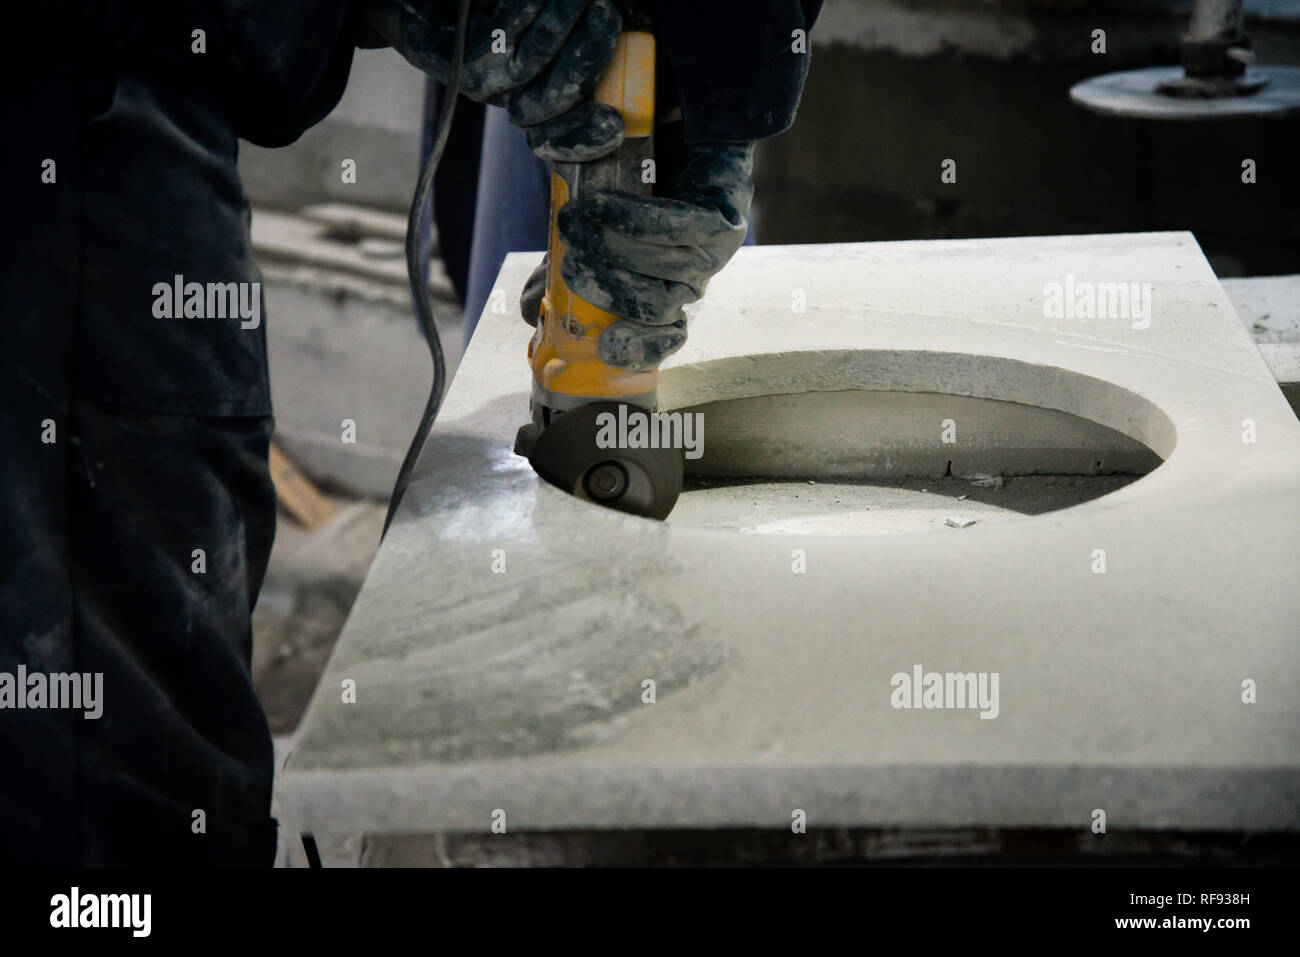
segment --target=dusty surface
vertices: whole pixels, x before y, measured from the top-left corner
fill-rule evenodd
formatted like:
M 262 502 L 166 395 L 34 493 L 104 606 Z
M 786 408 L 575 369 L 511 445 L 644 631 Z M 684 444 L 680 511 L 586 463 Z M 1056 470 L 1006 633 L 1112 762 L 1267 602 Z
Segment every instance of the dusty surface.
M 1138 476 L 1037 475 L 1005 478 L 1001 487 L 979 486 L 962 477 L 910 478 L 870 482 L 738 480 L 696 478 L 689 482 L 667 522 L 751 534 L 793 535 L 889 535 L 944 528 L 949 517 L 985 525 L 1001 525 L 1023 518 L 1077 505 L 1126 486 Z
M 704 403 L 686 411 L 700 421 L 700 458 L 686 461 L 687 474 L 808 479 L 862 479 L 981 474 L 1146 474 L 1161 462 L 1150 449 L 1117 431 L 1065 412 L 1019 403 L 923 391 L 830 390 L 771 394 Z M 777 382 L 801 361 L 794 358 L 779 370 L 748 373 Z M 868 356 L 861 366 L 869 373 L 872 359 Z M 892 363 L 888 356 L 876 360 L 883 367 Z M 829 355 L 824 361 L 832 366 L 838 359 Z
M 1000 524 L 1085 502 L 1129 484 L 1136 476 L 1045 475 L 998 478 L 1002 486 L 957 477 L 909 478 L 871 482 L 784 481 L 690 478 L 668 522 L 754 534 L 897 534 L 944 526 L 949 517 L 973 518 L 978 525 Z M 378 547 L 385 507 L 377 503 L 335 499 L 340 516 L 311 533 L 281 514 L 266 582 L 253 618 L 255 683 L 274 735 L 290 735 L 297 728 Z M 468 734 L 474 719 L 453 709 L 448 719 Z M 448 704 L 455 702 L 455 670 L 448 670 Z M 639 656 L 631 653 L 626 664 L 636 666 Z M 509 721 L 501 733 L 508 736 Z

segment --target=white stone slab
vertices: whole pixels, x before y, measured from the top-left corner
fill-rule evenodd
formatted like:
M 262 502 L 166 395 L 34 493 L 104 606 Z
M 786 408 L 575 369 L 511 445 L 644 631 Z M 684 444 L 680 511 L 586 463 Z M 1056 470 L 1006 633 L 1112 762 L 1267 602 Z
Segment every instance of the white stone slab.
M 1076 415 L 1140 440 L 1167 461 L 1147 476 L 1093 502 L 1020 521 L 888 536 L 768 536 L 653 522 L 595 508 L 542 483 L 509 449 L 527 409 L 526 327 L 512 314 L 485 313 L 456 377 L 400 515 L 379 553 L 306 717 L 279 796 L 283 820 L 293 830 L 340 833 L 487 830 L 494 808 L 506 810 L 510 829 L 789 826 L 792 808 L 805 809 L 810 826 L 1089 826 L 1094 808 L 1106 809 L 1109 828 L 1294 829 L 1300 824 L 1300 604 L 1292 540 L 1300 521 L 1300 426 L 1189 233 L 745 248 L 714 282 L 693 318 L 689 343 L 663 370 L 661 397 L 666 408 L 752 395 L 850 389 L 906 390 L 1012 401 Z M 892 675 L 924 671 L 999 673 L 999 716 L 985 721 L 974 710 L 902 710 L 891 707 Z M 1044 318 L 1045 284 L 1078 281 L 1151 283 L 1153 321 Z M 512 301 L 537 257 L 513 255 L 498 282 Z M 657 682 L 657 703 L 642 704 L 643 679 Z M 1242 703 L 1244 680 L 1258 682 L 1258 703 Z M 355 681 L 356 703 L 342 703 L 340 686 Z M 1253 420 L 1256 442 L 1242 442 L 1245 419 Z M 800 548 L 807 572 L 791 572 Z

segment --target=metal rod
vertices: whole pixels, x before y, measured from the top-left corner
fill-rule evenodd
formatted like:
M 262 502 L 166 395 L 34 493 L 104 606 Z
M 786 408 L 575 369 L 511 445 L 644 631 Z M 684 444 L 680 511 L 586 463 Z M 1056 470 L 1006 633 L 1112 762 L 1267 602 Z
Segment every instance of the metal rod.
M 1243 9 L 1242 0 L 1195 0 L 1190 23 L 1187 39 L 1193 41 L 1234 40 L 1242 37 Z

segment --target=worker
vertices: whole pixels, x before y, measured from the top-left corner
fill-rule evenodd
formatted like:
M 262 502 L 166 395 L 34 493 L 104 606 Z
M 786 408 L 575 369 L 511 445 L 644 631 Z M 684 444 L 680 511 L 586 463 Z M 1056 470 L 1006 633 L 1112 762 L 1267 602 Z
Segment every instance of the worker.
M 272 426 L 260 277 L 250 254 L 250 211 L 236 168 L 237 140 L 284 146 L 326 115 L 341 97 L 355 47 L 391 44 L 437 80 L 449 78 L 455 0 L 322 0 L 262 4 L 241 0 L 50 0 L 10 33 L 50 41 L 14 44 L 5 57 L 3 181 L 10 186 L 3 239 L 4 348 L 0 350 L 0 467 L 4 472 L 0 552 L 0 865 L 269 864 L 275 855 L 276 827 L 271 817 L 272 741 L 252 685 L 250 620 L 275 534 L 275 496 L 266 465 Z M 591 195 L 564 212 L 565 279 L 587 299 L 630 317 L 605 347 L 612 362 L 651 365 L 683 341 L 682 310 L 739 245 L 750 206 L 752 143 L 790 125 L 808 60 L 791 33 L 808 30 L 820 4 L 814 0 L 659 0 L 657 7 L 681 117 L 653 199 Z M 616 113 L 587 100 L 611 54 L 621 21 L 609 0 L 472 0 L 461 93 L 505 108 L 541 157 L 584 160 L 616 147 L 623 133 Z

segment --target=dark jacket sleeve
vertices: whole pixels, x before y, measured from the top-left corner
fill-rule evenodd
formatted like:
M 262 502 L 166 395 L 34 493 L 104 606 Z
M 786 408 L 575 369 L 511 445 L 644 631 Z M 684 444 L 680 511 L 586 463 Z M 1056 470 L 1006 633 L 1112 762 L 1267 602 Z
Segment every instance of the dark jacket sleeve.
M 159 58 L 213 86 L 225 100 L 238 135 L 263 146 L 287 145 L 326 115 L 337 103 L 345 87 L 355 46 L 355 12 L 351 0 L 108 0 L 107 6 L 117 9 L 126 51 Z M 203 30 L 205 52 L 194 52 L 194 33 Z
M 688 143 L 709 140 L 732 142 L 752 141 L 776 135 L 791 126 L 802 91 L 810 56 L 807 35 L 820 11 L 823 0 L 656 0 L 660 34 L 675 77 Z M 796 31 L 802 30 L 804 41 L 796 53 Z

